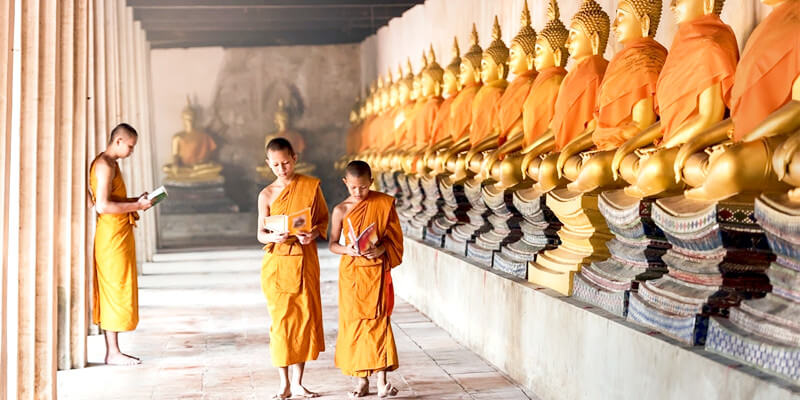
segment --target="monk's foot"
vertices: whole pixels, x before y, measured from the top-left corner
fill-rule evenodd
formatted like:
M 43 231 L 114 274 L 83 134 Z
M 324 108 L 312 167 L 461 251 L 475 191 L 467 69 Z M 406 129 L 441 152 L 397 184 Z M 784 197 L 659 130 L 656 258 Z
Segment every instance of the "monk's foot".
M 271 399 L 276 400 L 285 400 L 290 398 L 292 394 L 288 385 L 284 387 L 283 386 L 282 390 L 277 393 L 271 397 Z
M 398 394 L 399 390 L 392 385 L 391 383 L 387 382 L 382 388 L 379 384 L 378 387 L 378 395 L 380 398 L 384 398 L 390 396 L 395 396 Z
M 292 385 L 291 390 L 291 398 L 314 398 L 321 397 L 319 393 L 312 392 L 308 390 L 303 386 L 299 384 L 295 385 Z
M 122 366 L 130 366 L 137 365 L 141 364 L 141 359 L 122 353 L 117 353 L 115 354 L 107 354 L 105 358 L 105 364 L 109 365 Z
M 365 378 L 359 378 L 355 390 L 347 393 L 350 398 L 355 398 L 364 397 L 369 394 L 369 381 Z

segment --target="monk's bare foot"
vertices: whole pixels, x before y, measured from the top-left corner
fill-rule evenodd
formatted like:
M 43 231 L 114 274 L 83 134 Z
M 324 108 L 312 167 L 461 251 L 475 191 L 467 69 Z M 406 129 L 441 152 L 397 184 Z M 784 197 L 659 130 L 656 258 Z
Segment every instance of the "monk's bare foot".
M 384 398 L 390 396 L 396 396 L 399 392 L 397 388 L 394 387 L 391 383 L 387 382 L 382 388 L 380 384 L 378 386 L 378 395 L 380 398 Z
M 359 378 L 356 387 L 353 391 L 347 393 L 350 398 L 355 398 L 364 397 L 369 394 L 369 381 L 365 378 Z
M 271 399 L 276 400 L 285 400 L 290 398 L 292 394 L 287 384 L 287 386 L 283 387 L 282 390 L 277 393 L 271 397 Z
M 298 384 L 296 385 L 292 385 L 291 390 L 291 398 L 314 398 L 321 397 L 319 393 L 312 392 L 306 389 L 304 386 Z
M 113 354 L 107 354 L 105 358 L 105 362 L 107 365 L 124 366 L 130 366 L 137 365 L 141 364 L 141 360 L 135 357 L 122 353 L 117 353 Z

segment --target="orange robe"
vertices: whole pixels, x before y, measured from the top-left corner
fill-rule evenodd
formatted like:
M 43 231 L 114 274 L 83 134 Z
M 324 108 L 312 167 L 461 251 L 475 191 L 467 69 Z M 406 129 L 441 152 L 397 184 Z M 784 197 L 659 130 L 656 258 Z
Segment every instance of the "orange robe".
M 697 115 L 697 102 L 701 92 L 718 83 L 721 85 L 723 97 L 726 106 L 730 104 L 730 95 L 738 58 L 738 46 L 733 30 L 715 15 L 701 17 L 696 20 L 679 24 L 678 29 L 658 81 L 656 99 L 665 141 L 669 138 L 682 123 Z
M 554 114 L 551 124 L 555 137 L 555 151 L 558 152 L 585 129 L 588 123 L 592 120 L 596 105 L 597 94 L 609 61 L 598 55 L 589 57 L 579 62 L 568 72 L 563 81 L 556 101 Z
M 404 105 L 400 106 L 392 121 L 392 127 L 394 134 L 394 142 L 395 148 L 400 148 L 405 147 L 410 143 L 412 143 L 413 138 L 411 138 L 410 129 L 410 123 L 409 121 L 413 119 L 416 102 L 410 101 Z
M 372 115 L 366 118 L 363 122 L 359 133 L 360 135 L 359 144 L 359 151 L 366 151 L 366 150 L 374 147 L 374 143 L 372 141 L 372 127 L 374 123 L 376 116 Z
M 379 131 L 376 135 L 378 135 L 376 147 L 382 151 L 386 151 L 392 147 L 395 143 L 394 130 L 394 121 L 398 112 L 398 107 L 394 107 L 383 114 L 377 124 Z
M 498 105 L 507 85 L 507 81 L 499 81 L 492 84 L 483 85 L 474 98 L 472 105 L 472 121 L 470 125 L 470 141 L 472 147 L 492 134 L 498 125 L 497 121 L 498 115 Z
M 476 95 L 481 87 L 477 82 L 463 87 L 456 97 L 451 107 L 450 125 L 450 131 L 454 141 L 457 141 L 464 137 L 468 134 L 472 118 L 472 105 Z
M 502 144 L 510 133 L 513 126 L 522 118 L 523 110 L 523 105 L 530 92 L 533 83 L 537 75 L 537 71 L 533 70 L 529 70 L 511 81 L 499 101 L 497 109 L 497 119 L 500 135 L 498 144 Z
M 391 275 L 391 269 L 402 263 L 403 247 L 403 236 L 394 204 L 394 198 L 382 193 L 371 191 L 366 199 L 355 205 L 344 218 L 349 219 L 358 234 L 374 222 L 379 241 L 386 249 L 384 255 L 378 259 L 371 260 L 361 257 L 342 256 L 339 271 L 339 325 L 334 364 L 349 376 L 365 377 L 382 370 L 391 371 L 397 369 L 399 362 L 390 320 L 394 302 L 394 293 Z M 344 236 L 348 238 L 350 224 L 345 223 Z
M 427 145 L 430 140 L 436 118 L 443 100 L 441 97 L 436 96 L 425 100 L 414 117 L 412 122 L 411 129 L 414 138 L 413 143 L 418 146 L 421 145 Z
M 211 154 L 217 147 L 213 139 L 205 133 L 196 131 L 191 133 L 185 133 L 177 137 L 178 143 L 178 155 L 183 165 L 189 166 L 206 162 L 209 158 Z
M 800 1 L 788 1 L 773 10 L 755 29 L 748 40 L 736 72 L 731 98 L 731 115 L 734 125 L 734 140 L 740 141 L 743 136 L 753 130 L 769 115 L 791 101 L 793 83 L 800 74 Z
M 442 102 L 436 116 L 428 144 L 433 145 L 441 141 L 451 135 L 450 129 L 452 125 L 451 122 L 451 115 L 452 105 L 457 95 L 449 97 Z
M 138 323 L 138 288 L 134 233 L 135 222 L 138 218 L 138 213 L 132 212 L 121 214 L 98 214 L 94 242 L 93 321 L 105 330 L 117 332 L 134 330 Z M 115 175 L 112 180 L 110 198 L 115 201 L 123 201 L 127 199 L 127 192 L 119 166 L 115 164 Z M 95 162 L 90 166 L 90 186 L 93 200 L 96 204 L 97 180 L 95 173 Z
M 261 286 L 267 300 L 269 313 L 272 321 L 270 329 L 270 350 L 273 366 L 281 367 L 317 359 L 318 355 L 325 349 L 320 292 L 320 269 L 316 242 L 303 246 L 292 236 L 287 242 L 277 244 L 271 243 L 264 246 L 265 254 L 262 262 L 261 279 Z M 322 238 L 326 238 L 328 221 L 328 209 L 320 188 L 319 179 L 297 174 L 293 180 L 288 184 L 270 206 L 270 214 L 274 215 L 281 214 L 286 215 L 309 207 L 311 211 L 312 226 L 317 228 Z
M 630 139 L 636 131 L 622 129 L 627 125 L 633 124 L 632 111 L 637 102 L 649 98 L 654 98 L 656 91 L 656 85 L 667 55 L 667 49 L 652 38 L 646 37 L 628 43 L 623 49 L 612 58 L 605 73 L 601 84 L 595 118 L 597 122 L 597 127 L 593 133 L 593 140 L 598 149 L 604 151 L 616 149 Z
M 556 101 L 561 83 L 568 72 L 562 67 L 549 67 L 539 72 L 532 84 L 529 94 L 523 104 L 523 127 L 525 138 L 525 146 L 530 145 L 544 133 L 547 131 L 554 114 Z

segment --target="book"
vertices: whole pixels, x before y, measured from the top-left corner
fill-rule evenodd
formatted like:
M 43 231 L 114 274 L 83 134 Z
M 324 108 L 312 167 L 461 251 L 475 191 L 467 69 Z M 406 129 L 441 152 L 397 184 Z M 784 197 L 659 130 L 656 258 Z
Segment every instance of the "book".
M 350 228 L 349 232 L 349 236 L 351 243 L 355 244 L 359 254 L 363 254 L 378 242 L 377 232 L 375 224 L 373 223 L 366 227 L 360 234 L 356 235 L 351 221 L 348 217 L 348 223 Z
M 309 232 L 311 229 L 311 215 L 310 208 L 306 208 L 300 211 L 287 215 L 271 215 L 264 218 L 264 229 L 276 233 L 287 233 L 290 235 L 295 235 L 300 232 Z
M 148 194 L 147 199 L 151 201 L 153 206 L 159 203 L 168 197 L 168 194 L 164 186 L 160 186 Z

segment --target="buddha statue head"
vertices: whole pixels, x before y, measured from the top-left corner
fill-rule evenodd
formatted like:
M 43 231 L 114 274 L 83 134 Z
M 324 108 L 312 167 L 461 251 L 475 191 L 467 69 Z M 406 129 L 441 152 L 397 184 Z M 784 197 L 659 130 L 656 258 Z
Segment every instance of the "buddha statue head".
M 403 76 L 402 68 L 398 66 L 398 70 L 401 78 L 398 81 L 398 104 L 403 105 L 409 101 L 411 97 L 411 92 L 413 88 L 413 82 L 414 76 L 411 68 L 411 64 L 410 60 L 407 60 L 407 73 Z
M 190 97 L 187 94 L 187 103 L 181 113 L 182 121 L 184 129 L 184 132 L 194 132 L 193 126 L 196 115 L 193 106 L 192 106 Z
M 427 57 L 423 50 L 421 58 L 421 65 L 420 69 L 418 73 L 414 75 L 412 83 L 412 89 L 410 97 L 412 101 L 416 101 L 422 97 L 422 79 L 423 73 L 428 66 L 428 62 Z
M 612 29 L 618 42 L 624 44 L 636 39 L 655 36 L 661 18 L 662 8 L 662 0 L 620 0 L 616 11 L 616 15 L 612 25 Z
M 464 55 L 460 67 L 460 75 L 459 79 L 461 88 L 472 83 L 478 83 L 481 79 L 480 71 L 483 52 L 482 48 L 478 45 L 479 41 L 476 25 L 473 24 L 471 35 L 471 46 L 468 51 Z
M 531 18 L 529 8 L 526 0 L 524 6 L 521 17 L 521 26 L 520 30 L 512 40 L 509 50 L 509 70 L 517 76 L 527 71 L 534 69 L 535 48 L 537 36 L 536 32 L 531 26 Z
M 452 53 L 453 53 L 453 58 L 444 70 L 443 81 L 443 93 L 447 95 L 454 95 L 458 90 L 461 63 L 460 50 L 458 44 L 457 37 L 454 38 Z
M 390 84 L 388 88 L 389 98 L 389 107 L 394 108 L 398 103 L 398 81 L 394 79 L 390 68 L 387 72 L 387 74 Z
M 566 45 L 569 36 L 569 32 L 559 18 L 560 18 L 560 12 L 556 0 L 550 0 L 547 11 L 548 21 L 545 26 L 536 39 L 534 63 L 536 69 L 541 70 L 551 67 L 565 67 L 569 56 L 569 52 Z
M 428 65 L 422 72 L 421 91 L 422 97 L 429 98 L 433 96 L 437 97 L 441 95 L 443 81 L 444 71 L 436 60 L 435 52 L 431 43 L 428 55 Z
M 670 7 L 675 16 L 677 23 L 680 23 L 692 21 L 704 16 L 714 14 L 719 15 L 724 7 L 725 0 L 670 0 Z
M 509 50 L 501 38 L 501 30 L 497 16 L 495 16 L 493 27 L 492 36 L 493 40 L 490 45 L 483 53 L 481 63 L 481 80 L 485 84 L 507 78 L 508 70 Z
M 573 18 L 569 32 L 569 37 L 567 43 L 570 55 L 577 60 L 581 60 L 594 55 L 602 55 L 605 51 L 608 41 L 610 26 L 609 16 L 595 0 L 584 0 L 578 11 Z
M 278 99 L 278 108 L 274 116 L 274 120 L 277 130 L 277 131 L 281 132 L 286 130 L 288 126 L 289 122 L 289 115 L 286 109 L 283 99 Z
M 385 111 L 389 108 L 390 102 L 390 93 L 391 79 L 388 77 L 383 78 L 383 82 L 379 91 L 380 93 L 380 107 L 381 113 Z

